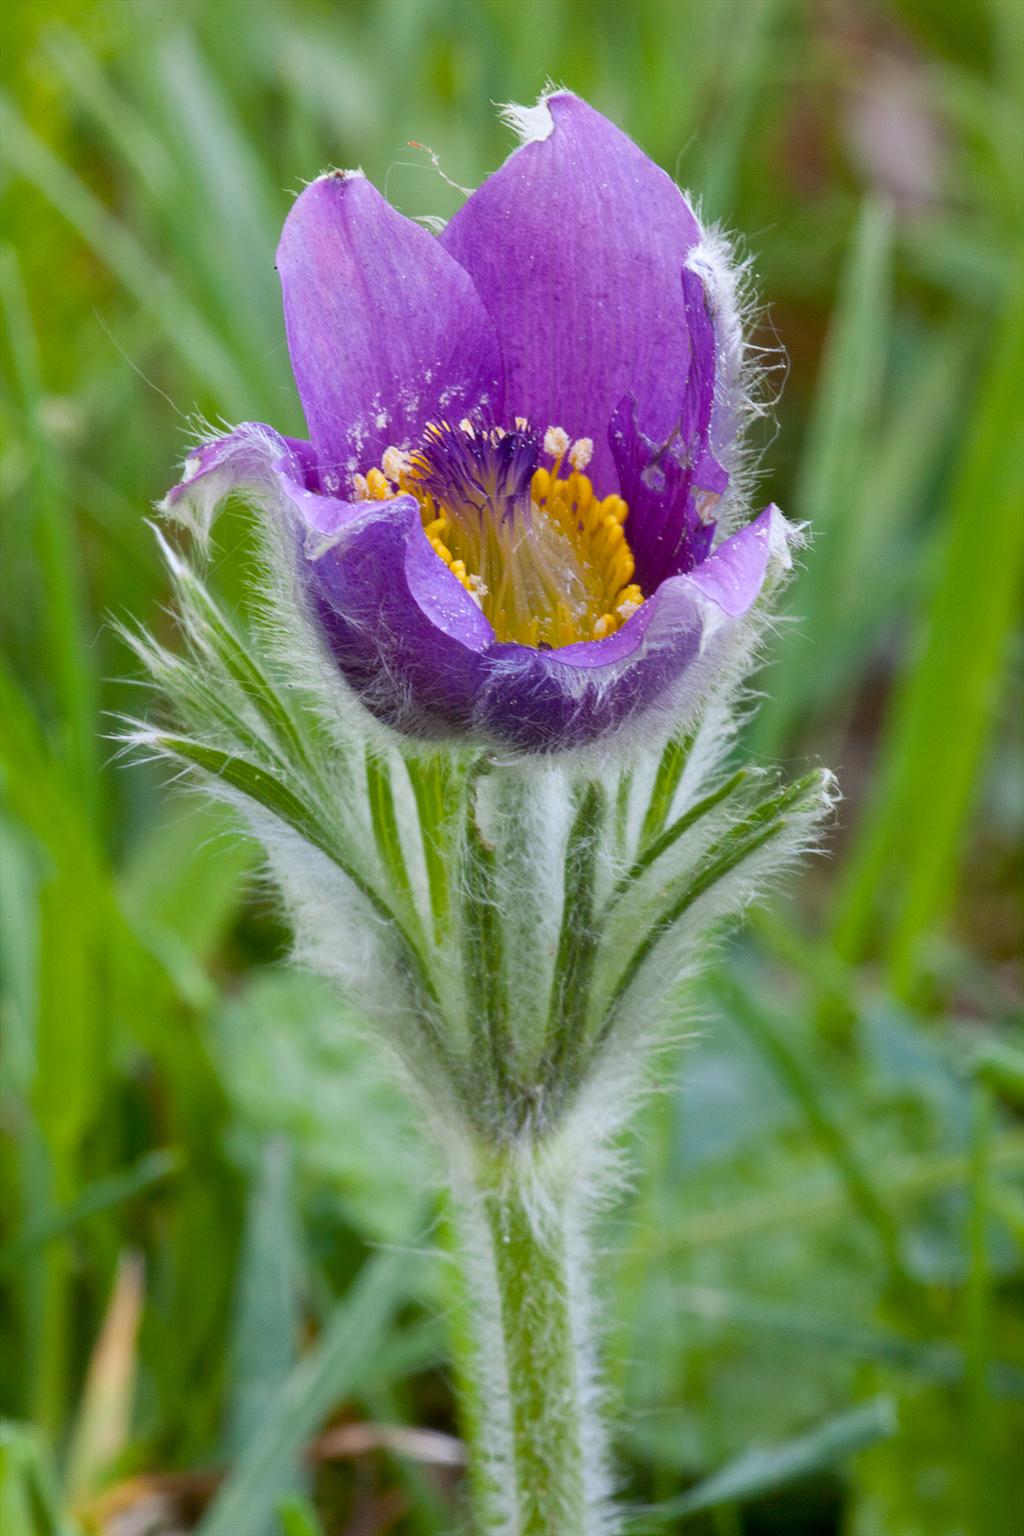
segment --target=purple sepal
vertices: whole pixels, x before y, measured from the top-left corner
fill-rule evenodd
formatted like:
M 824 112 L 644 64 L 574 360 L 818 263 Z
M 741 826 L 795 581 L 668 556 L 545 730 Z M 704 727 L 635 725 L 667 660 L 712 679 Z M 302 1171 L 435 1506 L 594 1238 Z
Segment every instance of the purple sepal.
M 312 566 L 311 585 L 324 633 L 341 671 L 372 714 L 407 734 L 428 737 L 466 732 L 493 748 L 552 753 L 588 745 L 655 708 L 684 713 L 699 704 L 708 685 L 707 669 L 694 665 L 731 634 L 761 593 L 771 558 L 788 560 L 786 524 L 775 508 L 769 508 L 689 573 L 668 579 L 621 629 L 607 638 L 546 651 L 496 641 L 489 621 L 429 547 L 413 503 L 403 498 L 361 518 Z
M 641 427 L 655 438 L 668 435 L 679 416 L 678 381 L 686 375 L 690 351 L 689 327 L 678 274 L 702 233 L 693 211 L 671 178 L 615 125 L 573 94 L 562 92 L 547 97 L 535 111 L 548 114 L 549 133 L 516 149 L 455 214 L 439 237 L 443 247 L 470 274 L 495 326 L 504 365 L 506 411 L 526 417 L 542 432 L 553 425 L 595 441 L 591 476 L 603 495 L 616 490 L 615 467 L 606 434 L 618 402 L 630 391 L 636 396 Z
M 691 569 L 707 556 L 712 546 L 715 528 L 713 505 L 728 485 L 728 476 L 710 450 L 709 436 L 715 393 L 715 333 L 702 282 L 696 273 L 684 268 L 681 283 L 692 348 L 676 424 L 672 433 L 660 441 L 653 440 L 638 426 L 636 401 L 632 393 L 619 403 L 609 428 L 609 441 L 616 464 L 621 491 L 630 508 L 628 535 L 636 564 L 637 580 L 645 592 L 654 592 L 664 579 Z
M 714 680 L 714 656 L 736 639 L 736 629 L 759 598 L 772 564 L 788 567 L 790 530 L 778 509 L 771 505 L 691 572 L 668 579 L 621 629 L 607 638 L 540 653 L 524 646 L 496 645 L 490 655 L 495 664 L 476 711 L 477 729 L 504 745 L 526 751 L 557 751 L 587 746 L 656 710 L 680 725 L 699 708 Z
M 487 675 L 486 653 L 494 641 L 494 630 L 472 599 L 431 548 L 424 533 L 418 506 L 412 498 L 401 498 L 368 511 L 339 544 L 308 566 L 305 573 L 327 644 L 345 679 L 375 716 L 405 734 L 429 738 L 472 730 L 475 703 Z
M 426 229 L 397 212 L 360 173 L 332 173 L 313 182 L 298 198 L 287 218 L 277 254 L 292 367 L 326 489 L 343 495 L 352 489 L 352 475 L 378 464 L 387 446 L 407 447 L 420 437 L 427 422 L 442 416 L 456 420 L 482 407 L 499 414 L 503 408 L 500 356 L 493 326 L 470 277 Z
M 290 525 L 301 531 L 309 548 L 321 547 L 335 538 L 346 521 L 351 521 L 358 506 L 320 493 L 318 468 L 314 448 L 305 441 L 284 437 L 266 424 L 246 421 L 224 436 L 200 443 L 184 460 L 182 479 L 167 493 L 157 510 L 189 525 L 205 541 L 217 509 L 231 494 L 241 494 L 274 513 L 284 513 Z

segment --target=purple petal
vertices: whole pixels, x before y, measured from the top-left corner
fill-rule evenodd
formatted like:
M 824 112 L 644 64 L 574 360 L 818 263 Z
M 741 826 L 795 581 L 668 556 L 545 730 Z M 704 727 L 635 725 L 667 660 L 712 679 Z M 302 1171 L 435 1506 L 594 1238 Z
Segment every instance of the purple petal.
M 244 423 L 225 436 L 200 445 L 187 459 L 183 479 L 166 496 L 159 510 L 190 525 L 205 538 L 217 507 L 232 494 L 244 495 L 296 533 L 297 572 L 319 622 L 325 640 L 347 682 L 380 719 L 412 735 L 435 735 L 471 730 L 474 704 L 485 677 L 483 655 L 494 643 L 494 629 L 426 541 L 418 503 L 409 496 L 387 501 L 347 502 L 318 494 L 311 445 L 284 438 L 262 423 Z
M 715 681 L 722 654 L 736 640 L 737 626 L 758 599 L 773 561 L 788 567 L 791 529 L 773 505 L 722 545 L 694 571 L 667 580 L 622 629 L 606 639 L 543 652 L 516 645 L 494 645 L 489 676 L 476 709 L 477 728 L 505 745 L 529 751 L 554 751 L 589 745 L 652 710 L 670 714 L 679 725 L 698 708 Z
M 318 179 L 300 195 L 287 219 L 277 255 L 293 371 L 327 490 L 350 491 L 352 474 L 377 465 L 386 446 L 408 447 L 437 415 L 459 417 L 478 407 L 501 411 L 500 362 L 493 327 L 468 276 L 425 229 L 398 213 L 361 174 L 335 173 Z
M 772 503 L 750 523 L 729 538 L 685 579 L 729 618 L 740 616 L 748 611 L 761 591 L 771 560 L 775 558 L 784 569 L 791 565 L 790 547 L 796 536 L 777 507 Z
M 517 149 L 454 216 L 439 239 L 470 274 L 495 323 L 505 367 L 505 413 L 529 418 L 543 431 L 549 424 L 564 427 L 572 437 L 591 437 L 596 447 L 590 474 L 602 495 L 616 489 L 616 472 L 606 434 L 614 411 L 627 392 L 635 395 L 640 428 L 653 438 L 666 438 L 677 423 L 690 352 L 689 327 L 678 277 L 687 253 L 702 236 L 694 214 L 672 180 L 614 125 L 575 96 L 559 92 L 533 111 L 550 131 Z
M 697 707 L 716 678 L 716 660 L 761 592 L 771 560 L 788 561 L 787 524 L 773 507 L 728 541 L 694 572 L 671 579 L 613 636 L 549 651 L 496 642 L 490 623 L 429 547 L 414 502 L 402 498 L 387 504 L 367 504 L 364 514 L 346 526 L 343 537 L 309 567 L 309 578 L 323 632 L 343 675 L 372 714 L 407 734 L 429 738 L 464 732 L 495 748 L 549 753 L 584 746 L 612 733 L 651 709 L 667 710 L 678 720 Z
M 714 533 L 713 505 L 728 485 L 728 477 L 709 449 L 709 435 L 715 398 L 716 337 L 701 278 L 686 268 L 680 278 L 691 341 L 691 352 L 681 403 L 677 433 L 667 441 L 655 442 L 638 427 L 636 403 L 632 393 L 617 406 L 608 437 L 617 467 L 621 491 L 630 508 L 628 535 L 636 564 L 638 582 L 645 591 L 652 592 L 667 578 L 691 569 L 709 554 Z
M 265 509 L 283 515 L 301 531 L 310 545 L 317 546 L 336 537 L 341 527 L 355 515 L 359 506 L 320 494 L 314 449 L 309 443 L 281 436 L 271 426 L 247 421 L 221 437 L 201 443 L 186 457 L 181 481 L 168 492 L 158 510 L 190 526 L 204 542 L 217 509 L 232 494 L 248 495 Z
M 397 729 L 413 736 L 434 737 L 471 730 L 477 697 L 488 673 L 487 652 L 494 642 L 494 630 L 467 593 L 431 548 L 423 531 L 418 507 L 410 497 L 377 506 L 309 569 L 311 589 L 327 643 L 345 679 L 375 716 Z

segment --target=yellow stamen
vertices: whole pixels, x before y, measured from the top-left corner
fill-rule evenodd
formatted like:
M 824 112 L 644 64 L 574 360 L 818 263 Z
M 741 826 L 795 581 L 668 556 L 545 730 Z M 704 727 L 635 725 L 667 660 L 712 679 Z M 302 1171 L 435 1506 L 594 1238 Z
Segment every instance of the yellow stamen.
M 371 468 L 367 475 L 368 494 L 371 499 L 384 500 L 391 498 L 394 494 L 393 487 L 383 472 L 377 468 Z
M 599 499 L 584 471 L 593 456 L 593 441 L 582 438 L 573 443 L 561 427 L 548 427 L 542 443 L 553 464 L 534 470 L 527 499 L 506 510 L 498 497 L 482 508 L 440 504 L 422 483 L 431 475 L 430 449 L 443 443 L 446 423 L 428 425 L 422 449 L 407 453 L 390 447 L 383 456 L 383 469 L 375 468 L 356 478 L 359 494 L 381 501 L 399 494 L 413 495 L 419 504 L 424 531 L 431 547 L 490 620 L 499 640 L 552 649 L 583 641 L 603 639 L 620 628 L 645 601 L 634 579 L 635 564 L 624 528 L 629 508 L 617 493 Z M 458 427 L 469 437 L 482 430 L 466 419 Z M 489 428 L 494 444 L 505 434 Z M 562 478 L 562 466 L 567 458 L 572 471 Z M 494 488 L 483 487 L 485 494 L 495 497 Z
M 569 454 L 569 459 L 573 469 L 582 473 L 586 470 L 593 456 L 594 446 L 592 439 L 586 438 L 581 438 L 572 444 Z

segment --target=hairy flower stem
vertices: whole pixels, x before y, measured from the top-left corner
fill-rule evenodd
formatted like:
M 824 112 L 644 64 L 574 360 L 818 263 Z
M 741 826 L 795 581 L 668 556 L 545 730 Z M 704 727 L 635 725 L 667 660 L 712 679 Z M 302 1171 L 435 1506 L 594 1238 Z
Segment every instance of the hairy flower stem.
M 457 1215 L 465 1289 L 462 1351 L 475 1523 L 480 1536 L 588 1536 L 598 1528 L 596 1446 L 599 1430 L 589 1411 L 589 1359 L 584 1336 L 586 1307 L 579 1238 L 566 1199 L 545 1190 L 542 1212 L 512 1158 L 498 1158 L 460 1201 Z

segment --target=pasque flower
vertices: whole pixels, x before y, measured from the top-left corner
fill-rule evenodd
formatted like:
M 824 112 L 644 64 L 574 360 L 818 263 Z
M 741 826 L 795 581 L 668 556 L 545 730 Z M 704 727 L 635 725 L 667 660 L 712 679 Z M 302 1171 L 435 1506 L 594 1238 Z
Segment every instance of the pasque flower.
M 704 228 L 677 186 L 610 122 L 568 92 L 509 112 L 522 143 L 437 236 L 394 211 L 362 175 L 330 173 L 305 188 L 288 216 L 278 254 L 292 367 L 310 430 L 305 442 L 252 422 L 199 445 L 163 507 L 205 536 L 218 503 L 238 492 L 254 505 L 261 540 L 252 623 L 240 633 L 190 559 L 165 540 L 184 654 L 143 633 L 129 636 L 170 708 L 170 722 L 131 721 L 127 740 L 193 773 L 237 810 L 262 845 L 291 917 L 298 956 L 343 989 L 399 1064 L 436 1137 L 451 1188 L 467 1315 L 459 1334 L 477 1530 L 484 1536 L 607 1536 L 616 1529 L 590 1336 L 587 1229 L 615 1167 L 609 1150 L 672 1026 L 668 992 L 699 968 L 708 941 L 811 841 L 832 789 L 820 770 L 785 785 L 768 769 L 730 763 L 735 701 L 794 535 L 773 506 L 748 519 L 740 443 L 751 406 L 735 279 L 724 241 Z
M 656 710 L 678 719 L 697 708 L 714 676 L 714 663 L 759 597 L 773 562 L 786 562 L 787 527 L 773 507 L 726 538 L 720 529 L 737 520 L 730 484 L 744 404 L 734 287 L 728 267 L 674 182 L 616 127 L 573 94 L 558 91 L 515 117 L 523 142 L 436 236 L 394 210 L 360 173 L 328 173 L 303 190 L 287 219 L 277 255 L 292 365 L 309 429 L 309 442 L 284 438 L 270 427 L 250 422 L 197 448 L 165 509 L 203 522 L 224 495 L 239 489 L 269 505 L 293 535 L 300 587 L 342 676 L 377 718 L 407 734 L 435 740 L 455 735 L 535 753 L 587 745 Z

